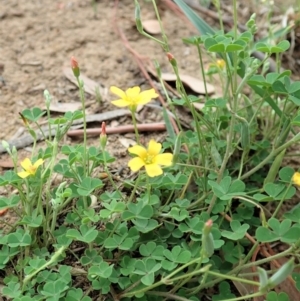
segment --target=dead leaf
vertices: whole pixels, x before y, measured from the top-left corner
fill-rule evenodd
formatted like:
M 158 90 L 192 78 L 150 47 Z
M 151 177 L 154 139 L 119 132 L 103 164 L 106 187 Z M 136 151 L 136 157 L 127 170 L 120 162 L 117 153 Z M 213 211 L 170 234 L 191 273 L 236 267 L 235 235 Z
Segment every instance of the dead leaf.
M 194 77 L 180 73 L 180 77 L 183 83 L 190 88 L 195 92 L 201 94 L 205 94 L 205 91 L 204 82 Z M 176 75 L 172 73 L 165 72 L 161 73 L 162 79 L 165 81 L 176 81 Z M 216 91 L 215 90 L 214 86 L 208 83 L 206 83 L 207 91 L 208 94 L 212 94 Z M 157 78 L 157 76 L 156 72 L 151 66 L 147 66 L 147 68 L 148 72 L 152 74 L 153 76 Z
M 81 109 L 82 106 L 80 102 L 71 102 L 65 103 L 55 102 L 51 102 L 50 105 L 50 111 L 54 112 L 63 113 L 70 111 L 82 110 Z
M 161 33 L 161 29 L 158 20 L 152 19 L 151 20 L 147 20 L 142 22 L 143 27 L 145 31 L 151 34 L 159 34 Z
M 103 101 L 107 101 L 107 96 L 108 92 L 107 88 L 102 85 L 99 84 L 81 73 L 80 75 L 80 79 L 84 82 L 84 88 L 85 92 L 91 95 L 96 96 L 97 94 L 97 90 L 98 90 L 101 96 Z M 76 79 L 74 76 L 73 72 L 70 67 L 64 67 L 63 70 L 63 72 L 67 79 L 77 86 L 78 86 L 78 84 Z
M 180 78 L 183 83 L 190 88 L 195 92 L 201 94 L 205 94 L 205 89 L 204 82 L 196 78 L 189 75 L 181 74 L 180 73 Z M 172 73 L 162 73 L 161 75 L 163 80 L 168 81 L 176 81 L 176 75 Z M 208 83 L 206 83 L 207 93 L 209 94 L 213 94 L 215 91 L 215 87 Z

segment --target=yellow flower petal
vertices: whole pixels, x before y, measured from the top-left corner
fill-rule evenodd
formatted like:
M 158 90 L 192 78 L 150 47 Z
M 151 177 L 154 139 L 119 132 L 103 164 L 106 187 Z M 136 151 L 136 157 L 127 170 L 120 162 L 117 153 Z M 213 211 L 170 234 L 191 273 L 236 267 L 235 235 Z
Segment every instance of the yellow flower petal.
M 145 165 L 146 173 L 147 173 L 149 177 L 153 177 L 163 174 L 163 172 L 160 166 L 156 164 L 148 164 L 150 165 Z
M 142 168 L 145 164 L 145 163 L 141 158 L 137 157 L 136 157 L 132 159 L 128 162 L 128 164 L 129 168 L 134 172 L 135 172 Z
M 140 96 L 140 99 L 138 103 L 141 105 L 145 104 L 151 101 L 151 99 L 158 97 L 158 95 L 155 91 L 154 89 L 148 89 L 150 90 L 146 90 L 140 93 L 139 98 Z
M 293 183 L 299 186 L 300 186 L 300 173 L 299 172 L 295 172 L 292 178 Z
M 140 93 L 140 87 L 136 86 L 135 87 L 129 88 L 126 90 L 126 95 L 128 98 L 132 98 L 134 99 L 138 97 Z
M 126 98 L 126 95 L 124 91 L 115 86 L 111 86 L 110 89 L 110 91 L 114 94 L 118 96 L 122 99 Z
M 43 164 L 44 160 L 43 159 L 39 159 L 34 163 L 33 167 L 36 169 L 41 165 Z
M 19 177 L 24 178 L 25 178 L 31 175 L 31 174 L 26 171 L 22 171 L 17 173 Z
M 26 158 L 20 163 L 23 169 L 26 170 L 30 169 L 32 166 L 32 164 L 29 158 Z
M 154 156 L 158 155 L 161 150 L 162 145 L 154 140 L 152 139 L 151 139 L 148 146 L 148 151 L 149 155 Z
M 130 105 L 131 103 L 126 100 L 120 99 L 112 101 L 111 102 L 111 103 L 118 107 L 125 107 Z
M 139 157 L 144 158 L 147 154 L 147 150 L 143 147 L 139 145 L 135 145 L 135 146 L 128 148 L 128 151 L 132 154 L 138 155 Z
M 172 165 L 173 155 L 174 154 L 169 153 L 165 153 L 163 154 L 159 154 L 155 157 L 153 161 L 154 161 L 153 163 L 160 165 L 168 166 Z

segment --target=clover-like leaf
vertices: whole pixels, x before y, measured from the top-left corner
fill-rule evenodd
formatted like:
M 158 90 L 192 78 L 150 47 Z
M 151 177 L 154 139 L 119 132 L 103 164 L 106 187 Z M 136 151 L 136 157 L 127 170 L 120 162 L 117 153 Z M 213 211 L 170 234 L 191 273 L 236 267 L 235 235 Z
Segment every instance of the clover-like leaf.
M 89 196 L 95 189 L 99 189 L 100 188 L 104 185 L 102 181 L 99 179 L 97 178 L 87 177 L 85 178 L 84 178 L 80 184 L 81 185 L 76 185 L 78 189 L 77 190 L 78 194 L 82 196 Z
M 89 227 L 89 226 L 85 224 L 80 226 L 80 233 L 78 230 L 74 229 L 69 229 L 66 234 L 67 237 L 80 241 L 87 242 L 85 243 L 90 243 L 94 241 L 96 238 L 98 234 L 98 231 L 94 229 L 96 228 L 94 227 Z
M 26 109 L 22 111 L 22 115 L 28 120 L 33 122 L 37 122 L 42 116 L 46 114 L 46 111 L 42 111 L 40 108 L 36 107 L 35 107 L 31 109 Z
M 92 278 L 99 277 L 106 278 L 110 277 L 113 271 L 113 265 L 109 265 L 107 262 L 103 261 L 102 262 L 96 265 L 93 265 L 89 268 L 88 273 Z
M 239 221 L 235 220 L 233 220 L 230 224 L 231 228 L 233 232 L 225 230 L 224 230 L 221 232 L 222 236 L 232 240 L 237 240 L 242 239 L 245 235 L 248 229 L 249 229 L 249 225 L 247 224 L 240 225 L 242 224 Z

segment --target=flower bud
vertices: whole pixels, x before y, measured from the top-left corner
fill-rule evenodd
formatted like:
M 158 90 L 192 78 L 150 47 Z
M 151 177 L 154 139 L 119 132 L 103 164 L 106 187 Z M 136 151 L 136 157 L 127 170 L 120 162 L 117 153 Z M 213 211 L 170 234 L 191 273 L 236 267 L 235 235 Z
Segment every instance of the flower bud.
M 274 288 L 275 287 L 282 282 L 293 272 L 294 268 L 294 258 L 292 258 L 288 261 L 282 266 L 279 269 L 268 281 L 269 285 L 268 285 L 270 289 Z
M 267 272 L 263 269 L 259 267 L 257 267 L 257 269 L 259 277 L 259 284 L 260 282 L 259 290 L 260 292 L 264 292 L 268 290 L 268 277 Z
M 77 79 L 80 75 L 80 71 L 77 60 L 76 60 L 74 56 L 72 56 L 71 59 L 71 67 L 74 75 Z
M 100 139 L 100 145 L 103 151 L 105 149 L 107 141 L 106 128 L 106 123 L 104 122 L 102 122 L 101 130 Z
M 142 33 L 143 33 L 143 28 L 140 15 L 140 6 L 137 0 L 135 0 L 135 16 L 136 26 L 139 32 Z
M 2 146 L 6 151 L 10 153 L 10 146 L 8 142 L 4 140 L 2 140 Z
M 202 252 L 204 252 L 204 255 L 208 257 L 210 257 L 213 255 L 214 251 L 214 242 L 213 237 L 211 233 L 211 229 L 213 224 L 213 222 L 210 218 L 204 225 L 203 231 L 202 242 Z
M 46 106 L 49 110 L 51 100 L 51 96 L 48 90 L 44 90 L 44 95 Z
M 167 52 L 167 57 L 172 66 L 176 67 L 177 65 L 177 64 L 175 57 L 171 54 L 173 53 Z

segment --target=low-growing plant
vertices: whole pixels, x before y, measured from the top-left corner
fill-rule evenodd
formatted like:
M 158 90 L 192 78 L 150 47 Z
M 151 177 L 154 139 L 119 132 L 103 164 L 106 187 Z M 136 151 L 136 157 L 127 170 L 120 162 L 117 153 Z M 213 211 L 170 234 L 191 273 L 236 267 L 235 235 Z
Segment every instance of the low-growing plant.
M 68 112 L 63 117 L 51 118 L 49 109 L 51 97 L 48 91 L 44 92 L 47 111 L 38 108 L 26 109 L 20 115 L 34 141 L 31 157 L 22 161 L 20 169 L 17 150 L 6 142 L 2 143 L 14 162 L 14 168 L 0 176 L 0 185 L 6 189 L 8 195 L 0 197 L 0 210 L 10 208 L 20 219 L 0 236 L 0 267 L 4 274 L 2 295 L 11 300 L 19 301 L 36 300 L 67 301 L 84 300 L 202 300 L 208 293 L 211 300 L 245 300 L 264 295 L 266 300 L 289 300 L 288 294 L 271 291 L 288 277 L 299 288 L 299 274 L 293 273 L 299 250 L 300 211 L 298 207 L 280 217 L 279 212 L 285 201 L 292 199 L 296 191 L 294 184 L 300 186 L 300 174 L 291 167 L 283 166 L 283 159 L 290 146 L 297 144 L 300 138 L 297 128 L 300 122 L 300 81 L 291 81 L 291 71 L 282 71 L 268 72 L 268 60 L 273 54 L 280 62 L 280 55 L 290 47 L 286 39 L 277 43 L 253 41 L 256 28 L 254 15 L 246 24 L 247 30 L 241 34 L 237 32 L 236 14 L 233 33 L 215 32 L 205 23 L 181 0 L 174 0 L 198 28 L 202 30 L 202 35 L 184 39 L 185 42 L 196 47 L 199 54 L 199 64 L 205 84 L 208 77 L 218 74 L 223 84 L 223 95 L 217 98 L 205 94 L 203 110 L 198 111 L 194 105 L 200 98 L 188 94 L 180 78 L 179 63 L 169 50 L 169 43 L 162 26 L 162 39 L 154 38 L 143 31 L 139 5 L 136 0 L 136 21 L 139 32 L 162 46 L 176 76 L 176 88 L 181 98 L 170 98 L 161 78 L 158 64 L 157 71 L 167 102 L 163 115 L 169 135 L 162 144 L 152 139 L 145 145 L 141 144 L 135 116 L 138 105 L 144 105 L 159 96 L 154 89 L 142 91 L 139 86 L 124 90 L 113 86 L 110 91 L 119 97 L 111 103 L 131 110 L 137 144 L 127 150 L 132 157 L 128 162 L 128 167 L 136 176 L 116 182 L 110 170 L 110 164 L 116 160 L 106 149 L 107 140 L 106 127 L 103 122 L 98 147 L 87 145 L 84 84 L 80 78 L 80 68 L 75 58 L 71 58 L 71 66 L 79 87 L 82 111 Z M 64 145 L 63 137 L 76 119 L 82 119 L 84 124 L 83 144 Z M 183 129 L 176 112 L 183 108 L 187 109 L 193 119 L 190 129 Z M 47 143 L 45 149 L 37 149 L 36 142 L 40 132 L 33 130 L 32 123 L 38 126 Z M 272 254 L 269 242 L 281 242 L 287 245 L 284 251 Z M 43 131 L 38 122 L 46 114 L 49 127 L 47 132 Z M 213 59 L 206 72 L 202 59 L 204 52 Z M 231 283 L 243 285 L 248 293 L 240 296 Z M 92 171 L 99 166 L 107 176 L 106 182 Z M 250 56 L 254 49 L 265 54 L 262 61 Z M 274 211 L 269 212 L 263 207 L 267 203 L 273 204 Z M 182 131 L 176 133 L 172 126 L 172 119 Z M 281 258 L 289 258 L 281 267 L 276 260 Z M 245 86 L 252 88 L 250 94 L 245 94 Z M 160 21 L 156 3 L 152 0 L 154 8 Z M 271 262 L 278 268 L 271 271 Z M 259 251 L 263 257 L 257 257 Z

